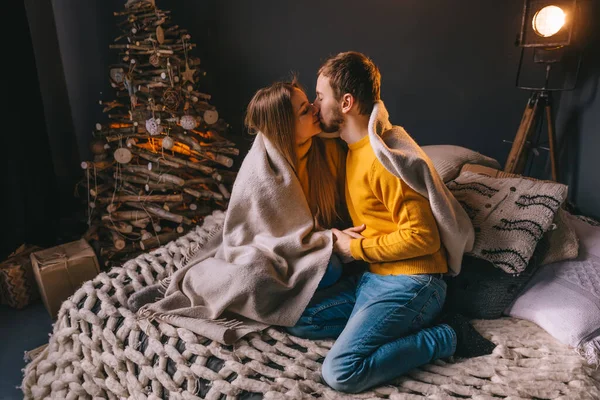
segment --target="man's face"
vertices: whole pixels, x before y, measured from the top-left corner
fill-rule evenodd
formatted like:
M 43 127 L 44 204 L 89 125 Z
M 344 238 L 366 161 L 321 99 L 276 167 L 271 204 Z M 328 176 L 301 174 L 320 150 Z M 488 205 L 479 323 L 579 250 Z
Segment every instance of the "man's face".
M 341 104 L 335 99 L 333 90 L 330 84 L 330 79 L 322 75 L 319 75 L 317 80 L 316 91 L 316 98 L 314 105 L 318 107 L 320 111 L 319 112 L 320 125 L 323 132 L 330 133 L 339 131 L 344 121 L 344 116 L 341 110 Z

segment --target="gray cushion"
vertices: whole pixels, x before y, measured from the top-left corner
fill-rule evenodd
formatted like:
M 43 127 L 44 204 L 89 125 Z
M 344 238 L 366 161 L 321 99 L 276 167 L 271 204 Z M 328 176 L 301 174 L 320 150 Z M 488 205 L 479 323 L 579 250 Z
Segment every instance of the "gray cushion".
M 494 168 L 500 168 L 498 161 L 490 157 L 464 147 L 452 145 L 426 145 L 421 147 L 431 160 L 436 170 L 444 182 L 454 179 L 458 176 L 462 167 L 466 164 L 473 164 L 482 165 Z

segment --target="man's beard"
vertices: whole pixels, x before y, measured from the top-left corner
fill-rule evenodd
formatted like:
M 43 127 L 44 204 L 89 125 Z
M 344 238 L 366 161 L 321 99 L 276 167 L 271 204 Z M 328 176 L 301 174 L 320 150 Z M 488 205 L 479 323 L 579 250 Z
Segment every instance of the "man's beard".
M 344 121 L 343 113 L 338 109 L 334 109 L 332 121 L 328 125 L 322 120 L 320 120 L 320 126 L 322 131 L 326 133 L 333 133 L 339 131 L 341 126 Z

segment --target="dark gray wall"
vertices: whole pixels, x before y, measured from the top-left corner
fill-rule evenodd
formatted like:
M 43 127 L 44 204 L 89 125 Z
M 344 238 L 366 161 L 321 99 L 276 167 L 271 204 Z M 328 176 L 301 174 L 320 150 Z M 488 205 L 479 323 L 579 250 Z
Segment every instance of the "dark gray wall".
M 585 39 L 584 45 L 586 50 L 583 56 L 581 69 L 576 89 L 562 94 L 556 120 L 557 130 L 557 135 L 565 145 L 563 149 L 561 160 L 566 172 L 566 182 L 570 187 L 570 195 L 573 202 L 580 208 L 581 212 L 600 218 L 600 66 L 600 25 L 597 20 L 600 15 L 600 1 L 582 2 L 582 14 L 587 16 L 581 29 L 582 35 Z
M 356 50 L 369 55 L 379 65 L 382 75 L 382 97 L 390 113 L 392 122 L 404 126 L 420 144 L 438 144 L 445 143 L 463 145 L 493 156 L 503 162 L 510 148 L 502 139 L 513 139 L 528 95 L 513 87 L 518 53 L 513 44 L 518 27 L 522 1 L 497 2 L 470 0 L 451 2 L 441 0 L 427 1 L 352 0 L 341 2 L 311 0 L 300 2 L 275 1 L 243 2 L 223 0 L 218 2 L 221 87 L 230 101 L 225 107 L 238 124 L 245 105 L 257 89 L 277 79 L 285 78 L 290 71 L 297 71 L 311 98 L 314 94 L 317 68 L 326 57 L 341 51 Z
M 118 34 L 116 24 L 117 20 L 112 13 L 121 9 L 125 1 L 119 0 L 87 1 L 59 0 L 52 0 L 52 7 L 56 24 L 56 33 L 60 47 L 60 58 L 66 80 L 69 103 L 71 111 L 73 127 L 76 133 L 77 141 L 77 149 L 81 160 L 90 159 L 91 155 L 89 145 L 96 122 L 103 122 L 104 118 L 99 100 L 110 100 L 114 98 L 108 77 L 108 64 L 118 62 L 118 54 L 108 48 Z
M 213 95 L 213 102 L 238 136 L 239 148 L 246 149 L 252 139 L 243 133 L 243 114 L 248 101 L 257 89 L 296 72 L 312 99 L 318 67 L 325 58 L 340 51 L 355 50 L 367 53 L 379 66 L 382 73 L 382 95 L 394 123 L 404 126 L 420 144 L 455 144 L 465 146 L 493 157 L 504 163 L 511 146 L 502 140 L 512 140 L 518 127 L 528 95 L 514 86 L 519 50 L 513 45 L 520 21 L 522 0 L 498 1 L 464 0 L 460 2 L 407 0 L 403 1 L 375 0 L 369 2 L 350 0 L 342 2 L 309 0 L 298 2 L 269 0 L 253 1 L 213 0 L 168 2 L 157 0 L 158 6 L 172 10 L 176 23 L 190 31 L 208 75 L 202 82 L 203 90 Z M 52 0 L 60 46 L 60 61 L 64 67 L 70 110 L 80 158 L 86 158 L 91 131 L 101 115 L 98 99 L 111 99 L 107 76 L 108 65 L 116 59 L 108 47 L 114 36 L 114 20 L 112 12 L 121 8 L 124 0 Z M 577 118 L 559 113 L 558 130 L 565 130 L 566 121 L 578 120 L 577 126 L 568 125 L 581 139 L 570 146 L 581 149 L 575 163 L 582 164 L 572 185 L 577 186 L 576 196 L 590 213 L 599 214 L 596 175 L 585 172 L 598 167 L 597 100 L 585 101 L 586 88 L 593 88 L 595 66 L 590 66 L 579 94 L 573 93 Z M 597 0 L 586 0 L 583 5 L 596 4 Z

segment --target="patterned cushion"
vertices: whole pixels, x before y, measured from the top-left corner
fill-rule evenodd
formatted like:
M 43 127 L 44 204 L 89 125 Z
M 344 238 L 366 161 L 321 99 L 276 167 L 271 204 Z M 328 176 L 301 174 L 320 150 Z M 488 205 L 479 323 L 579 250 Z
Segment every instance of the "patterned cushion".
M 447 183 L 448 187 L 467 212 L 473 223 L 475 230 L 475 239 L 474 248 L 469 254 L 489 261 L 506 273 L 518 275 L 525 270 L 541 238 L 550 228 L 557 212 L 566 199 L 567 186 L 558 183 L 520 178 L 508 178 L 498 179 L 475 173 L 464 171 L 455 179 Z
M 540 266 L 559 261 L 576 258 L 578 254 L 579 246 L 578 238 L 575 232 L 565 220 L 565 210 L 560 209 L 556 215 L 550 230 L 545 233 L 535 250 L 536 264 Z M 495 178 L 522 178 L 536 180 L 535 178 L 527 177 L 476 164 L 465 164 L 460 172 L 469 171 Z
M 445 183 L 457 177 L 460 173 L 462 167 L 467 164 L 473 164 L 482 165 L 494 168 L 500 168 L 498 161 L 494 159 L 464 147 L 452 145 L 427 145 L 421 147 L 432 161 L 436 170 Z

